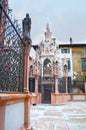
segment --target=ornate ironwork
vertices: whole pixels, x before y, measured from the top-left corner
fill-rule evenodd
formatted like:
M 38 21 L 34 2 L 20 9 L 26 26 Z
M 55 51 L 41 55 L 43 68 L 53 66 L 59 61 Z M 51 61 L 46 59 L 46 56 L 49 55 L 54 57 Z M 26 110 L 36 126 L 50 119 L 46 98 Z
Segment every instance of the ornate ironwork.
M 3 26 L 3 25 L 6 27 L 2 28 L 2 31 L 0 31 L 0 91 L 23 92 L 24 86 L 24 44 L 22 38 L 22 32 L 19 26 L 17 21 L 15 19 L 12 23 L 12 21 L 9 16 L 6 12 L 1 4 L 0 3 L 0 8 L 1 8 L 3 12 L 3 16 L 5 19 L 5 24 L 3 21 L 0 26 L 4 27 Z M 9 11 L 8 12 L 9 14 Z

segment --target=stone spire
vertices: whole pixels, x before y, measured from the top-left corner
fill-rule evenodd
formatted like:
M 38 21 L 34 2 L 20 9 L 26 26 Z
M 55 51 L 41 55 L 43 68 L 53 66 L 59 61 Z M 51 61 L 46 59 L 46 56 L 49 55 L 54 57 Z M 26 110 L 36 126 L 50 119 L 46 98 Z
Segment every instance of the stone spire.
M 46 32 L 44 33 L 45 35 L 45 41 L 50 41 L 52 37 L 52 33 L 50 31 L 49 24 L 47 24 L 46 27 Z

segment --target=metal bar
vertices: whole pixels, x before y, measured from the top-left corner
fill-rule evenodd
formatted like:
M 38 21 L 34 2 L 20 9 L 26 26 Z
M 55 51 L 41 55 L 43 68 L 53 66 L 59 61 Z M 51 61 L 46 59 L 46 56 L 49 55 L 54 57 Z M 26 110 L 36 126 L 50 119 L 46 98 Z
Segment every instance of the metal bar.
M 9 21 L 16 32 L 18 36 L 24 45 L 25 45 L 25 44 L 22 39 L 20 35 L 14 25 L 10 18 L 6 12 L 4 8 L 0 2 L 0 7 L 3 11 Z

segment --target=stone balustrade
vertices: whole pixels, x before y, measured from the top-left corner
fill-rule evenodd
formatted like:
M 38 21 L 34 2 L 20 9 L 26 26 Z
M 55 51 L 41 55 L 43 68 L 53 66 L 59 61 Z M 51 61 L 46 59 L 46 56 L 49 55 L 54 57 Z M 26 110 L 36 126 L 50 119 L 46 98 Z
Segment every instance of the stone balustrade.
M 68 94 L 68 101 L 86 101 L 86 94 Z
M 40 104 L 41 102 L 41 93 L 31 93 L 31 101 L 30 99 L 31 105 L 36 104 Z
M 51 104 L 53 104 L 53 105 L 66 103 L 68 100 L 68 94 L 64 93 L 52 93 L 51 96 Z
M 73 94 L 59 93 L 52 93 L 51 96 L 51 104 L 56 105 L 57 104 L 61 104 L 71 101 L 86 101 L 86 94 Z
M 30 97 L 31 99 L 30 94 L 0 94 L 0 125 L 1 123 L 0 128 L 0 130 L 29 130 L 31 129 L 30 122 Z

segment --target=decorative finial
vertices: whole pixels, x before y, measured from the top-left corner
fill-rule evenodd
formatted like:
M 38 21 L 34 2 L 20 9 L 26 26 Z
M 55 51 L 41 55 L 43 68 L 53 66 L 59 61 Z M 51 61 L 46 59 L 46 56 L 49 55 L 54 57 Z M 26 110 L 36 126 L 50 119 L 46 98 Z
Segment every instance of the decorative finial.
M 49 24 L 46 24 L 46 30 L 48 30 L 44 33 L 45 35 L 45 41 L 50 41 L 51 39 L 51 37 L 52 33 L 50 31 Z
M 50 32 L 49 24 L 47 22 L 46 27 L 47 31 Z
M 70 38 L 70 44 L 72 44 L 72 41 L 73 43 L 71 36 Z

